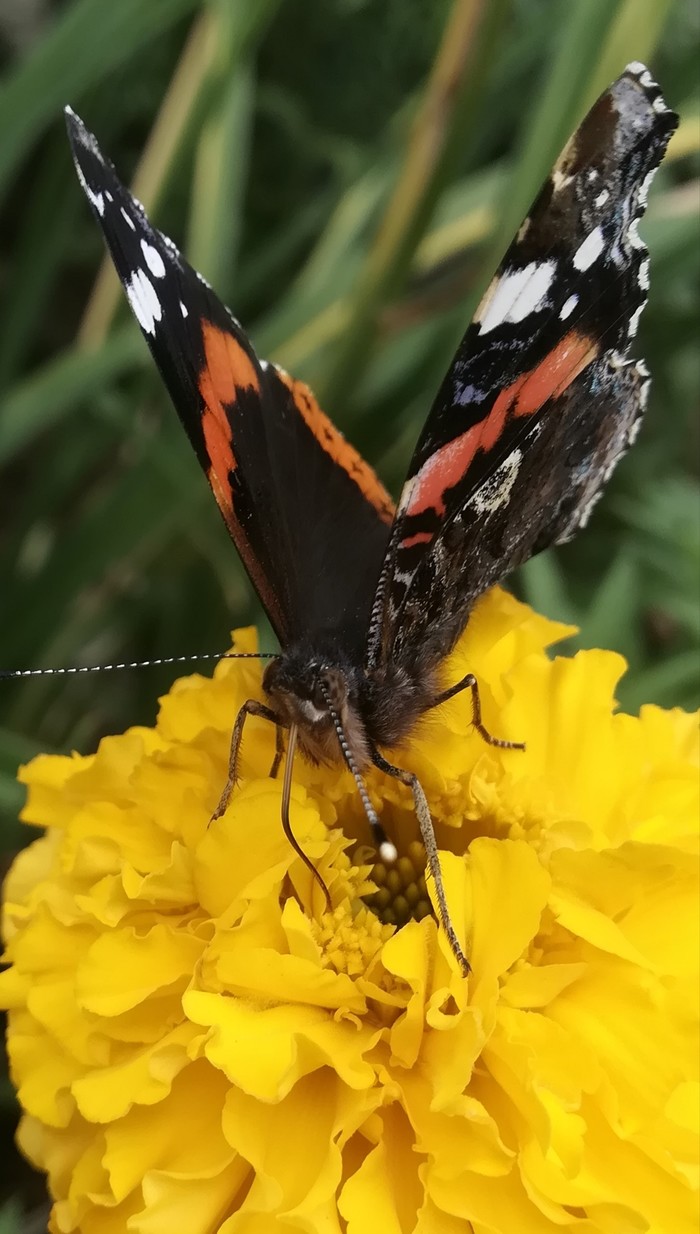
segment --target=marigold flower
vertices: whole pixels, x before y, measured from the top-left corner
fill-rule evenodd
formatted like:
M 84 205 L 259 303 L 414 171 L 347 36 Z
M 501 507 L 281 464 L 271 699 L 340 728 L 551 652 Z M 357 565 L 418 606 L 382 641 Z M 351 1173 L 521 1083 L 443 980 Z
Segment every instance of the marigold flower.
M 362 809 L 351 777 L 341 770 L 297 765 L 291 809 L 296 834 L 331 890 L 332 910 L 281 832 L 279 783 L 267 778 L 275 741 L 268 724 L 250 721 L 243 746 L 243 780 L 222 820 L 206 825 L 221 789 L 233 716 L 243 700 L 260 692 L 260 668 L 252 661 L 222 661 L 211 680 L 196 676 L 178 681 L 163 701 L 157 725 L 105 739 L 92 757 L 38 757 L 21 774 L 30 791 L 24 817 L 45 832 L 19 856 L 6 884 L 7 969 L 0 979 L 0 999 L 8 1009 L 10 1063 L 24 1111 L 18 1139 L 25 1154 L 49 1174 L 55 1234 L 299 1234 L 542 1234 L 576 1230 L 606 1234 L 686 1234 L 697 1217 L 698 762 L 695 719 L 645 706 L 638 719 L 615 712 L 614 688 L 624 666 L 619 656 L 599 650 L 551 660 L 543 649 L 567 632 L 496 589 L 477 608 L 450 666 L 450 680 L 477 669 L 487 724 L 502 736 L 527 740 L 527 753 L 490 748 L 471 730 L 468 703 L 457 697 L 427 720 L 403 760 L 419 773 L 432 806 L 451 913 L 474 970 L 464 979 L 430 912 L 410 794 L 393 780 L 370 775 L 369 789 L 401 857 L 394 869 L 372 868 Z M 252 631 L 235 638 L 240 650 L 254 648 Z

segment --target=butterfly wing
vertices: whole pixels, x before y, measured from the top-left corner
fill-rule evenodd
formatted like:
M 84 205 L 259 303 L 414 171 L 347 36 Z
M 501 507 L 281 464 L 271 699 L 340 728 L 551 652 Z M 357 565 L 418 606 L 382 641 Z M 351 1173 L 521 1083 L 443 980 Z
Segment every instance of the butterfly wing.
M 303 637 L 331 631 L 343 647 L 362 649 L 376 582 L 387 545 L 393 513 L 391 500 L 370 468 L 323 414 L 308 388 L 273 365 L 259 360 L 242 328 L 205 281 L 184 260 L 172 242 L 150 224 L 143 209 L 123 185 L 82 122 L 69 108 L 65 112 L 77 174 L 98 222 L 133 311 L 208 481 L 230 534 L 283 647 Z
M 646 396 L 646 369 L 627 358 L 648 288 L 648 257 L 637 230 L 651 180 L 677 122 L 645 67 L 634 63 L 597 101 L 563 152 L 485 294 L 438 393 L 415 452 L 402 494 L 374 605 L 366 656 L 371 671 L 390 664 L 429 671 L 451 650 L 477 597 L 509 570 L 546 546 L 569 538 L 584 521 L 615 466 L 636 432 Z

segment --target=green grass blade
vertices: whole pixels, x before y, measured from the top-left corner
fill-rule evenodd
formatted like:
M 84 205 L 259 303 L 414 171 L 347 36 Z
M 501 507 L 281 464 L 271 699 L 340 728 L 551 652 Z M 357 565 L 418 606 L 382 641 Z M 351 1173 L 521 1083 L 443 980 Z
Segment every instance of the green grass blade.
M 693 649 L 645 667 L 632 665 L 635 671 L 623 679 L 618 690 L 620 701 L 625 710 L 635 713 L 646 703 L 654 703 L 662 707 L 679 706 L 689 709 L 697 708 L 697 699 L 700 692 L 700 659 L 697 650 Z
M 247 163 L 253 112 L 254 90 L 252 73 L 248 66 L 241 66 L 238 71 L 227 83 L 200 136 L 193 185 L 193 195 L 187 251 L 190 262 L 216 287 L 223 298 L 227 299 L 233 286 L 241 227 L 243 199 L 247 178 Z
M 552 619 L 580 627 L 582 615 L 577 609 L 568 592 L 563 572 L 555 552 L 549 551 L 539 554 L 526 563 L 518 572 L 519 586 L 525 600 L 538 611 L 546 613 Z
M 603 51 L 591 76 L 585 106 L 591 106 L 596 98 L 623 70 L 627 63 L 635 60 L 646 64 L 651 61 L 669 15 L 676 4 L 676 0 L 625 0 L 618 10 Z
M 81 204 L 74 183 L 67 182 L 68 150 L 63 141 L 51 149 L 41 166 L 32 192 L 27 203 L 20 230 L 13 247 L 13 259 L 6 273 L 2 300 L 12 309 L 3 314 L 0 336 L 0 389 L 6 390 L 20 368 L 25 357 L 34 346 L 50 292 L 70 244 Z M 51 226 L 46 226 L 47 205 L 51 202 Z
M 89 514 L 72 527 L 64 530 L 44 568 L 38 575 L 16 583 L 0 614 L 0 643 L 13 665 L 27 665 L 50 637 L 54 626 L 60 626 L 67 619 L 69 606 L 88 588 L 103 579 L 107 563 L 128 559 L 133 567 L 154 553 L 191 510 L 191 501 L 199 502 L 205 494 L 197 485 L 196 470 L 192 471 L 192 483 L 176 487 L 168 473 L 147 456 L 128 471 L 118 476 L 93 504 Z M 45 596 L 51 596 L 50 619 L 48 623 Z M 161 442 L 155 454 L 163 453 L 164 447 Z
M 143 343 L 135 328 L 129 325 L 113 335 L 104 346 L 94 351 L 71 350 L 51 361 L 9 392 L 0 409 L 0 464 L 6 463 L 29 445 L 34 438 L 51 426 L 83 409 L 87 400 L 111 381 L 129 371 L 145 365 L 146 355 Z
M 0 192 L 34 140 L 47 124 L 57 119 L 66 103 L 77 103 L 86 89 L 101 81 L 118 65 L 125 63 L 139 47 L 164 33 L 197 5 L 196 0 L 112 0 L 77 0 L 59 11 L 44 38 L 35 44 L 30 54 L 0 85 Z
M 501 0 L 492 0 L 487 6 L 475 0 L 455 0 L 444 30 L 442 42 L 422 98 L 403 168 L 395 185 L 382 222 L 351 301 L 350 312 L 341 343 L 320 390 L 323 402 L 335 408 L 348 404 L 348 396 L 367 362 L 378 309 L 396 290 L 407 273 L 416 246 L 427 225 L 445 181 L 446 170 L 458 144 L 465 144 L 474 119 L 473 111 L 490 58 L 488 49 L 506 11 Z
M 578 0 L 564 8 L 565 15 L 558 33 L 558 43 L 536 105 L 528 118 L 517 161 L 499 210 L 499 226 L 485 264 L 486 278 L 497 264 L 558 155 L 585 109 L 585 100 L 608 34 L 621 7 L 620 0 Z
M 590 604 L 582 621 L 583 641 L 579 643 L 588 647 L 613 648 L 630 659 L 639 654 L 639 643 L 636 626 L 636 615 L 640 608 L 641 590 L 640 566 L 635 557 L 624 546 L 611 563 L 594 592 Z

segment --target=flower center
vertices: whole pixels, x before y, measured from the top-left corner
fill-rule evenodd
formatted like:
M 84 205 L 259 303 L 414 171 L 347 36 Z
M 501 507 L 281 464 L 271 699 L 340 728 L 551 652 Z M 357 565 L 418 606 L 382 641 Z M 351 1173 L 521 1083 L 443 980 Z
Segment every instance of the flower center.
M 364 902 L 382 923 L 401 926 L 410 920 L 420 920 L 430 914 L 432 910 L 425 882 L 425 849 L 420 841 L 413 841 L 391 866 L 381 861 L 374 861 L 376 850 L 364 848 L 354 854 L 353 860 L 359 864 L 360 857 L 363 864 L 371 864 L 369 877 L 378 889 L 364 898 Z

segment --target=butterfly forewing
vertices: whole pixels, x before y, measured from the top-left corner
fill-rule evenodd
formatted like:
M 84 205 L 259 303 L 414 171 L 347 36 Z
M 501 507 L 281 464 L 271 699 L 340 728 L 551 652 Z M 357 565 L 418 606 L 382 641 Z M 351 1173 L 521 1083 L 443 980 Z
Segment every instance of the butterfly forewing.
M 476 598 L 503 574 L 549 543 L 567 538 L 584 519 L 634 433 L 644 400 L 644 374 L 627 356 L 648 288 L 648 258 L 637 230 L 650 182 L 677 122 L 645 68 L 633 64 L 595 104 L 563 152 L 490 285 L 444 379 L 416 449 L 402 494 L 374 609 L 367 654 L 369 668 L 418 660 L 427 670 L 449 652 Z
M 65 114 L 78 175 L 100 227 L 131 306 L 209 483 L 230 533 L 282 645 L 330 631 L 342 646 L 360 656 L 373 594 L 388 539 L 394 506 L 374 473 L 323 414 L 308 389 L 276 367 L 258 359 L 243 329 L 201 276 L 184 260 L 173 243 L 151 225 L 142 207 L 125 188 L 80 119 L 68 108 Z

